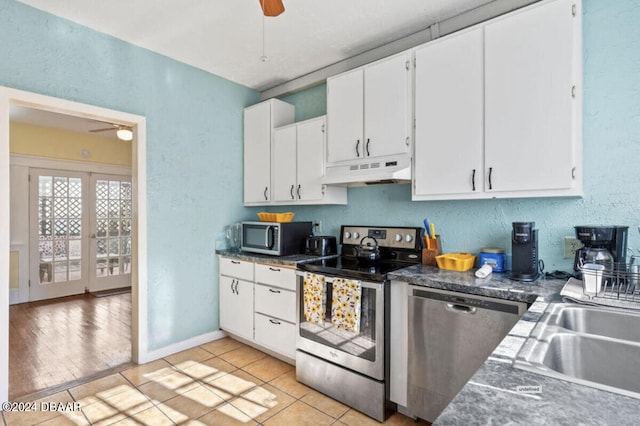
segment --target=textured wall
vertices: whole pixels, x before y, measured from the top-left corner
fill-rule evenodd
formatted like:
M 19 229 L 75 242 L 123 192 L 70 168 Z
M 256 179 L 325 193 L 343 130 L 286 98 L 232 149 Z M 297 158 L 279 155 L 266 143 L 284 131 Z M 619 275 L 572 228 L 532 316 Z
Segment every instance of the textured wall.
M 141 115 L 147 117 L 148 251 L 148 321 L 149 351 L 218 329 L 217 263 L 214 259 L 215 239 L 225 225 L 253 211 L 242 207 L 242 111 L 244 107 L 259 101 L 258 93 L 218 77 L 11 0 L 0 0 L 0 85 L 77 101 Z
M 322 220 L 324 233 L 339 235 L 339 224 L 403 225 L 420 226 L 423 218 L 428 217 L 434 221 L 443 237 L 444 251 L 476 251 L 485 246 L 501 246 L 510 250 L 511 221 L 535 221 L 539 230 L 540 256 L 545 262 L 546 270 L 570 270 L 573 261 L 563 258 L 562 236 L 574 235 L 573 226 L 583 224 L 613 224 L 630 226 L 629 246 L 638 254 L 640 236 L 636 228 L 640 223 L 640 185 L 637 172 L 640 159 L 640 39 L 640 11 L 637 0 L 610 2 L 598 0 L 584 0 L 583 6 L 584 114 L 583 120 L 584 166 L 584 199 L 545 199 L 411 202 L 410 185 L 390 185 L 349 189 L 349 206 L 336 206 L 295 208 L 296 219 Z M 290 102 L 302 105 L 309 114 L 325 114 L 326 97 L 313 87 L 307 94 L 301 93 L 284 98 Z M 297 117 L 303 119 L 313 117 L 309 115 Z

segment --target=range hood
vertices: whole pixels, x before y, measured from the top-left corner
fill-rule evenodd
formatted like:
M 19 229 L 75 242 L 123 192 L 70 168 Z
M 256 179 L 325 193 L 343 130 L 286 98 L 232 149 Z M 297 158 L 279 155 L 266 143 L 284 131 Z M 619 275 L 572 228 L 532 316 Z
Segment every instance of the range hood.
M 392 159 L 389 158 L 344 165 L 326 166 L 325 175 L 320 181 L 324 184 L 343 184 L 349 186 L 361 186 L 378 184 L 399 183 L 411 183 L 411 159 L 407 157 Z

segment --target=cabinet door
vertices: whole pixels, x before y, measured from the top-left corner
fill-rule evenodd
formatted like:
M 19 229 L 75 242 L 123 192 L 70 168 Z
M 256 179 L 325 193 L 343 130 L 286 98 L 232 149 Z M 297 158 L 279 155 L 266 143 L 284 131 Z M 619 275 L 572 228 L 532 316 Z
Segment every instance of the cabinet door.
M 416 50 L 415 91 L 415 186 L 414 195 L 454 195 L 483 193 L 483 166 L 482 162 L 483 146 L 483 36 L 482 27 L 468 32 L 430 43 Z
M 409 62 L 409 54 L 402 54 L 384 60 L 365 67 L 364 78 L 364 121 L 365 125 L 364 138 L 364 154 L 368 157 L 377 157 L 398 154 L 403 154 L 409 151 L 408 140 L 410 132 L 410 93 L 411 87 Z
M 253 283 L 226 276 L 220 276 L 219 285 L 219 294 L 220 328 L 242 337 L 249 339 L 253 339 L 254 301 L 254 285 Z
M 271 103 L 261 103 L 245 109 L 244 114 L 244 203 L 268 202 L 270 198 L 270 163 L 271 125 Z
M 275 129 L 273 137 L 273 197 L 274 201 L 294 201 L 297 199 L 296 166 L 296 153 L 297 135 L 296 126 L 289 126 L 283 128 Z
M 540 4 L 485 25 L 485 163 L 488 191 L 517 191 L 567 189 L 573 186 L 572 170 L 575 166 L 573 133 L 575 100 L 571 96 L 574 83 L 574 43 L 576 19 L 572 14 L 572 1 L 559 0 Z
M 323 157 L 325 132 L 324 117 L 316 120 L 310 120 L 300 124 L 297 127 L 297 185 L 297 194 L 300 200 L 319 200 L 323 198 L 323 186 L 320 182 L 324 172 L 323 168 L 324 164 Z
M 363 70 L 362 68 L 331 78 L 327 80 L 327 117 L 328 129 L 327 162 L 363 159 L 363 146 Z

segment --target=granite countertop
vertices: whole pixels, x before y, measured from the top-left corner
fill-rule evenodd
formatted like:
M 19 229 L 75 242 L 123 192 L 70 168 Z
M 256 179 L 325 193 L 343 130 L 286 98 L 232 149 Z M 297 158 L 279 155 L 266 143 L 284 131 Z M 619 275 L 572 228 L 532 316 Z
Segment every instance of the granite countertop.
M 442 270 L 433 267 L 417 265 L 390 274 L 390 279 L 407 282 L 411 284 L 532 303 L 528 311 L 512 329 L 490 356 L 436 420 L 433 425 L 532 425 L 536 424 L 571 425 L 614 425 L 637 424 L 640 413 L 640 400 L 529 372 L 512 367 L 513 360 L 550 302 L 560 301 L 559 292 L 565 284 L 564 280 L 542 278 L 530 283 L 512 281 L 505 275 L 495 273 L 484 279 L 476 278 L 472 271 L 462 273 Z
M 302 254 L 298 254 L 285 256 L 277 256 L 254 253 L 228 250 L 216 250 L 216 254 L 224 257 L 264 264 L 290 266 L 294 267 L 299 264 L 316 260 L 332 258 L 337 257 L 337 255 L 327 256 L 323 257 L 319 256 L 314 256 Z

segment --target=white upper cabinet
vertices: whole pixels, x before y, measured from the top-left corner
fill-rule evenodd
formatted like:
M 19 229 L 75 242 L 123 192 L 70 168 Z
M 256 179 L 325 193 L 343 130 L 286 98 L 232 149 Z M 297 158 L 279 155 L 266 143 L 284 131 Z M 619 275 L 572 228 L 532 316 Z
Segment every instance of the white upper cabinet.
M 483 187 L 483 52 L 483 33 L 481 27 L 460 34 L 456 34 L 427 44 L 415 50 L 415 128 L 414 195 L 465 196 L 482 195 Z
M 294 106 L 276 99 L 272 99 L 249 107 L 244 110 L 244 205 L 260 205 L 269 204 L 271 200 L 271 141 L 273 129 L 294 122 L 295 118 L 295 110 Z
M 372 158 L 409 153 L 411 90 L 410 58 L 408 53 L 402 53 L 331 78 L 327 79 L 327 120 L 328 124 L 327 163 L 357 163 Z
M 275 129 L 273 137 L 273 169 L 274 203 L 282 205 L 289 204 L 347 204 L 347 191 L 345 187 L 324 185 L 320 182 L 324 174 L 325 126 L 325 116 Z
M 485 145 L 488 191 L 493 193 L 507 191 L 570 191 L 575 185 L 577 160 L 574 148 L 580 120 L 575 112 L 579 104 L 576 72 L 580 70 L 577 52 L 581 45 L 575 41 L 580 37 L 580 11 L 573 12 L 574 1 L 558 0 L 535 5 L 485 26 Z
M 562 196 L 582 196 L 581 79 L 581 14 L 579 1 L 551 0 L 541 2 L 422 46 L 415 49 L 415 113 L 414 200 Z

